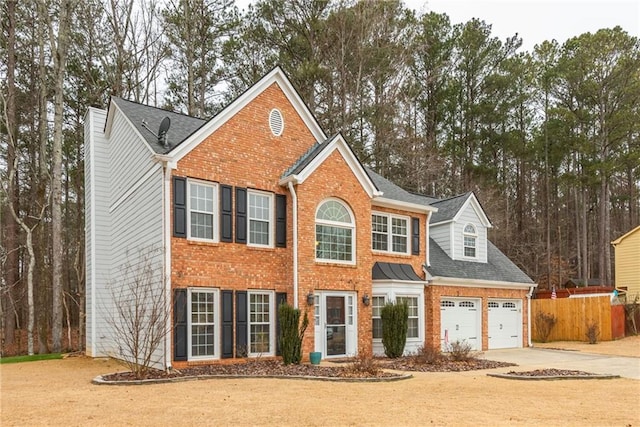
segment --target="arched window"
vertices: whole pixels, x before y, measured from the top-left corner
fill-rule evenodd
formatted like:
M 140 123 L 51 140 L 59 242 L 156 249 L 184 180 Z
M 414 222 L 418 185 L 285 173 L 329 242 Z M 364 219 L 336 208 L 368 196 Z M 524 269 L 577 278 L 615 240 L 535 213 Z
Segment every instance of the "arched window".
M 318 208 L 316 214 L 316 259 L 352 263 L 354 259 L 354 245 L 353 241 L 354 231 L 354 224 L 352 216 L 348 208 L 342 203 L 335 199 L 330 199 L 321 203 Z
M 472 224 L 468 224 L 464 226 L 463 235 L 463 253 L 465 257 L 476 258 L 476 248 L 477 234 L 475 226 Z

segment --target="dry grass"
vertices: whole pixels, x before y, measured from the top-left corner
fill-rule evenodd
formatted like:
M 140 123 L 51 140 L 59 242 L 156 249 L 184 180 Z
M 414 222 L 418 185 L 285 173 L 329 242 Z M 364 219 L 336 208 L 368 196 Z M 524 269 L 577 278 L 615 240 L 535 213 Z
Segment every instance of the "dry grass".
M 309 426 L 334 425 L 508 425 L 640 425 L 640 381 L 628 379 L 602 380 L 569 380 L 550 382 L 525 382 L 486 377 L 486 371 L 434 373 L 412 372 L 414 378 L 398 382 L 384 383 L 344 383 L 282 379 L 222 379 L 139 386 L 98 386 L 90 384 L 93 377 L 123 369 L 112 361 L 78 357 L 59 360 L 0 365 L 1 406 L 0 426 L 69 425 L 143 425 L 154 426 L 187 425 L 296 425 Z M 640 341 L 635 337 L 631 340 L 616 341 L 611 345 L 637 348 Z M 584 343 L 585 348 L 604 351 L 606 343 L 591 345 Z

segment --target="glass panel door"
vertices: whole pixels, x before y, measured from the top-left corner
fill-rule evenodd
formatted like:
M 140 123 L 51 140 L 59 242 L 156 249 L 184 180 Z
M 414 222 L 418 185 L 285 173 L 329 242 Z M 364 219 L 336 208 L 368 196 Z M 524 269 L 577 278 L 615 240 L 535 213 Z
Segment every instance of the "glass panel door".
M 325 304 L 326 310 L 326 348 L 327 356 L 346 355 L 346 345 L 345 296 L 326 296 Z

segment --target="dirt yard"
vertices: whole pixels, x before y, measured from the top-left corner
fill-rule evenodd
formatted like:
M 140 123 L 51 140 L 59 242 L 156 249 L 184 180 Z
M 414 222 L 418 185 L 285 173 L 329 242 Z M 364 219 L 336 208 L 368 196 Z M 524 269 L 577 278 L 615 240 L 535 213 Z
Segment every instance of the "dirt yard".
M 94 376 L 124 369 L 112 361 L 74 357 L 60 360 L 0 365 L 1 385 L 1 426 L 63 425 L 68 426 L 90 425 L 249 425 L 573 425 L 640 425 L 640 381 L 628 379 L 596 380 L 522 381 L 486 377 L 488 370 L 457 373 L 413 373 L 414 378 L 398 382 L 380 383 L 347 383 L 282 379 L 219 379 L 139 386 L 95 386 L 90 381 Z M 611 343 L 588 345 L 585 350 L 630 355 L 640 352 L 640 336 Z M 548 343 L 549 347 L 569 349 L 574 343 Z

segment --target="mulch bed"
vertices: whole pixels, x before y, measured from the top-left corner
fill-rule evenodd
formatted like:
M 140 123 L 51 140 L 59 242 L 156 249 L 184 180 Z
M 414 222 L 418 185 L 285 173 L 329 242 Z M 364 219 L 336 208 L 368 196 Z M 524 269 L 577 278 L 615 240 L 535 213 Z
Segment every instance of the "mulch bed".
M 486 375 L 506 379 L 535 380 L 551 380 L 574 379 L 611 379 L 620 378 L 620 375 L 608 375 L 598 374 L 577 370 L 570 370 L 562 369 L 549 368 L 545 369 L 540 369 L 529 371 L 511 371 L 504 373 L 490 373 Z
M 411 357 L 405 357 L 392 360 L 386 359 L 377 359 L 373 368 L 359 370 L 352 365 L 352 360 L 342 360 L 334 366 L 302 364 L 298 365 L 284 365 L 280 360 L 252 360 L 241 363 L 204 365 L 185 368 L 168 372 L 157 370 L 152 370 L 143 378 L 136 378 L 132 372 L 122 372 L 103 375 L 102 380 L 108 382 L 124 382 L 146 380 L 167 380 L 185 378 L 217 376 L 232 377 L 295 377 L 349 379 L 383 379 L 406 378 L 408 375 L 387 371 L 444 372 L 455 372 L 496 368 L 516 365 L 508 363 L 479 359 L 473 359 L 463 362 L 443 360 L 433 364 L 416 363 Z

